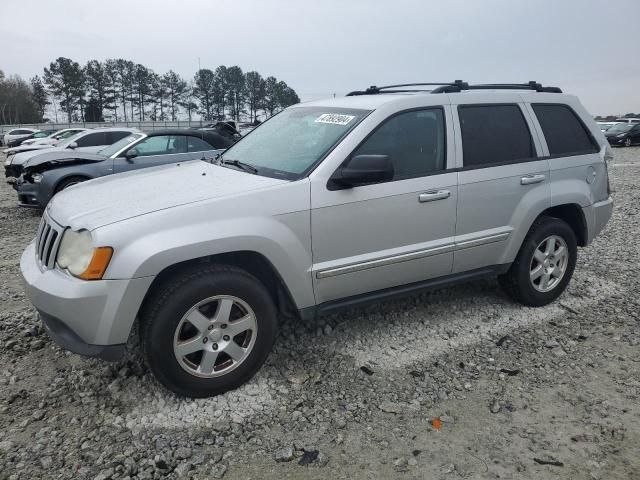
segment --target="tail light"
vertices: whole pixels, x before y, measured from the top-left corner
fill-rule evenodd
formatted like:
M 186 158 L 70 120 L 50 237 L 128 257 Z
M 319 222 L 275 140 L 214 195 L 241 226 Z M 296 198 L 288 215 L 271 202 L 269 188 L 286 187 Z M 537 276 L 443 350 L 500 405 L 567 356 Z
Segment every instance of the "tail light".
M 611 195 L 613 191 L 610 180 L 609 172 L 608 167 L 609 162 L 612 162 L 614 158 L 612 148 L 608 145 L 606 145 L 604 153 L 604 164 L 605 172 L 607 180 L 607 195 Z

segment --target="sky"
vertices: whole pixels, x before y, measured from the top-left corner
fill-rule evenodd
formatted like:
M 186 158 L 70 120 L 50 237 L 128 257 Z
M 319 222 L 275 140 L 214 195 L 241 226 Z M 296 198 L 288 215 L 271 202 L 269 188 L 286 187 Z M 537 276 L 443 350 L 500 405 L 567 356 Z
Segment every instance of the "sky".
M 508 83 L 535 80 L 577 95 L 592 114 L 621 114 L 640 111 L 640 0 L 457 0 L 453 1 L 409 0 L 144 0 L 75 1 L 22 0 L 6 3 L 0 10 L 0 67 L 7 75 L 17 74 L 25 78 L 41 73 L 44 67 L 61 55 L 85 64 L 88 59 L 125 58 L 145 65 L 162 74 L 171 68 L 190 80 L 199 66 L 212 69 L 219 65 L 238 65 L 245 71 L 256 70 L 264 76 L 274 75 L 294 88 L 304 102 L 375 85 L 462 79 L 474 83 Z

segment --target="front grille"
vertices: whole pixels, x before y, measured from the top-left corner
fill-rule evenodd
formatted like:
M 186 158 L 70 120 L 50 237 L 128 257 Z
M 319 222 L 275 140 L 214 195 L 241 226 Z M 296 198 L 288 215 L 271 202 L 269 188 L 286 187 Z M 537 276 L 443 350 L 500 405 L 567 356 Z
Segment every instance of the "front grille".
M 39 263 L 42 268 L 50 269 L 54 267 L 62 231 L 63 229 L 53 222 L 45 213 L 42 218 L 37 232 L 35 241 L 36 253 L 36 257 Z

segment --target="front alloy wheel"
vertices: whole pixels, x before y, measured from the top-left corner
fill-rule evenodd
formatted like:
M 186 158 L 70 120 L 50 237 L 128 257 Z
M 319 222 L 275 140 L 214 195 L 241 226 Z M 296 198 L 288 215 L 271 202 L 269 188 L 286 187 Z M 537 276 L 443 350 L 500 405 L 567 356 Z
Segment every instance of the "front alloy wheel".
M 174 335 L 173 346 L 174 354 L 181 367 L 191 374 L 203 378 L 213 378 L 227 374 L 237 368 L 249 355 L 255 344 L 258 329 L 255 314 L 249 305 L 239 298 L 232 296 L 215 296 L 204 300 L 193 306 L 180 321 Z
M 632 142 L 630 137 L 627 137 L 624 142 L 624 144 L 626 147 L 630 147 L 632 146 Z

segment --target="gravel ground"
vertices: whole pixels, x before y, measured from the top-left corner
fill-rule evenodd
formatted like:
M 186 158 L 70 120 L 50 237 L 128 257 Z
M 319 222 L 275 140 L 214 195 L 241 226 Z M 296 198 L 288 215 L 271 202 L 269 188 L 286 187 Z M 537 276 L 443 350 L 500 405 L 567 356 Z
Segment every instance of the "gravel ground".
M 273 354 L 255 379 L 237 391 L 206 400 L 181 400 L 163 390 L 135 360 L 112 365 L 62 352 L 44 334 L 22 290 L 18 264 L 20 254 L 35 233 L 40 213 L 16 208 L 14 192 L 5 184 L 0 184 L 0 479 L 68 478 L 109 479 L 193 478 L 258 479 L 270 478 L 571 479 L 640 479 L 640 389 L 639 322 L 640 148 L 617 149 L 613 172 L 617 204 L 612 222 L 591 246 L 580 251 L 578 265 L 567 292 L 555 304 L 539 309 L 524 308 L 509 301 L 492 281 L 473 283 L 362 309 L 355 309 L 310 323 L 284 321 Z

